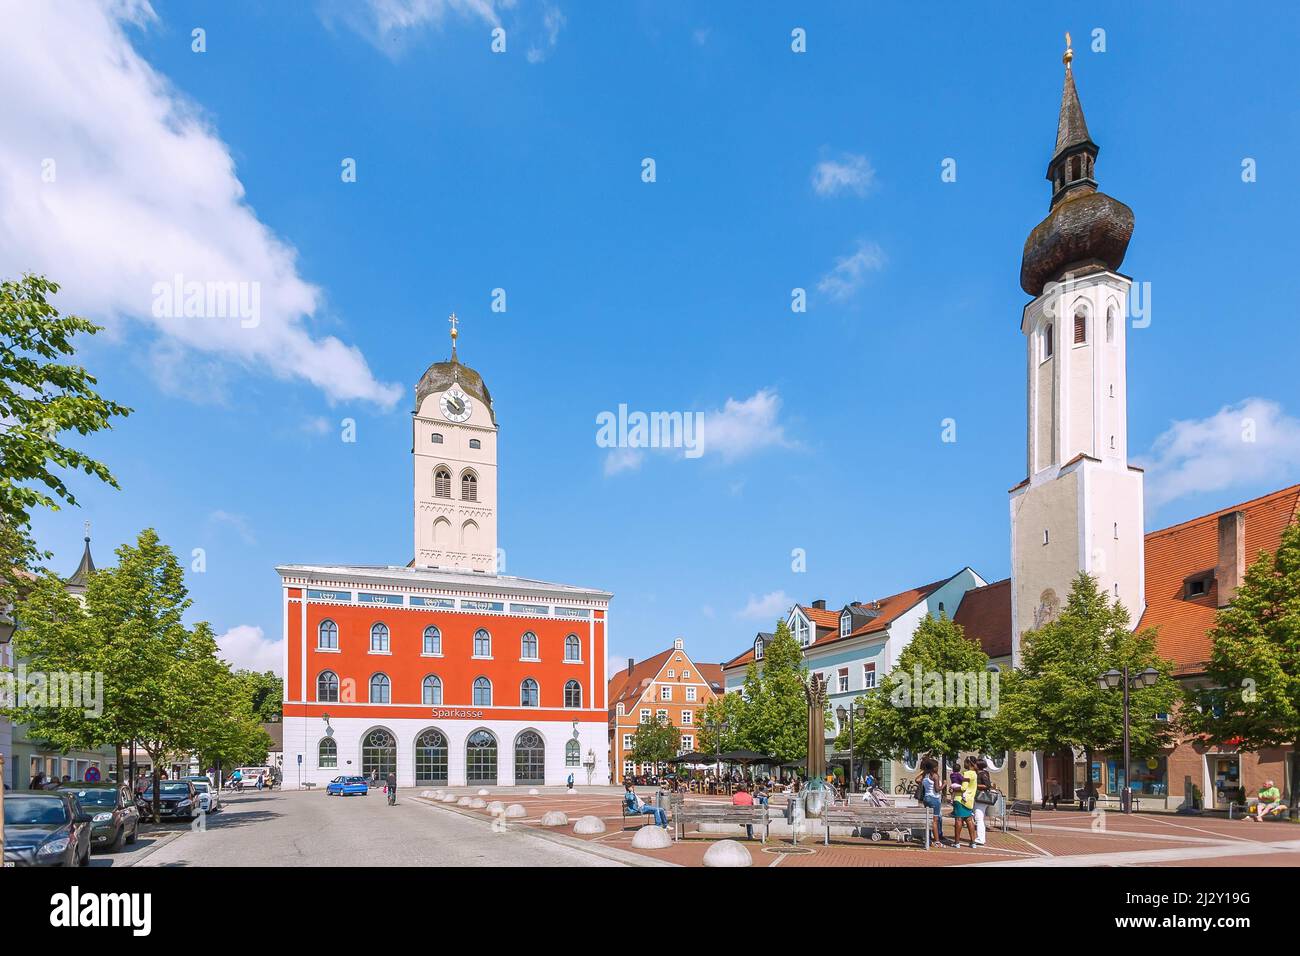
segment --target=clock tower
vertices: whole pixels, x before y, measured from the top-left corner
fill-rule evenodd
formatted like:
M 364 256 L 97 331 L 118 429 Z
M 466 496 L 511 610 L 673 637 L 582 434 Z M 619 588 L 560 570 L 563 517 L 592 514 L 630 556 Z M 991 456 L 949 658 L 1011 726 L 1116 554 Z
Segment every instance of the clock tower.
M 493 573 L 497 571 L 497 424 L 490 394 L 479 372 L 459 362 L 457 354 L 458 318 L 450 316 L 452 348 L 450 361 L 435 363 L 428 368 L 417 385 L 413 425 L 414 505 L 414 566 Z

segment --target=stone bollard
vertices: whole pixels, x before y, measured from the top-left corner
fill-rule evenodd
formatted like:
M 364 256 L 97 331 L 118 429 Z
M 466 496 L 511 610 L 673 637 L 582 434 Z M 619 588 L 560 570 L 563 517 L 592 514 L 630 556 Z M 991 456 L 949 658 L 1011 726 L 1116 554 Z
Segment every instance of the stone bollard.
M 477 792 L 477 796 L 482 797 L 487 797 L 489 794 L 489 790 L 485 788 L 480 788 Z
M 467 807 L 471 805 L 472 798 L 468 796 L 463 796 L 458 799 L 457 804 L 458 806 Z
M 631 844 L 633 848 L 653 850 L 666 849 L 672 845 L 671 835 L 667 829 L 654 825 L 644 825 L 638 829 L 633 838 Z
M 510 804 L 505 810 L 503 815 L 507 818 L 521 818 L 527 815 L 526 809 L 521 804 Z
M 585 835 L 597 834 L 606 832 L 606 828 L 604 823 L 601 818 L 593 815 L 588 815 L 580 818 L 574 825 L 574 834 Z
M 562 811 L 553 810 L 544 813 L 541 819 L 541 825 L 549 827 L 560 826 L 567 826 L 569 822 L 567 814 Z
M 752 858 L 747 848 L 737 841 L 733 840 L 722 840 L 711 846 L 706 852 L 703 859 L 703 865 L 707 867 L 747 867 L 752 865 Z
M 504 813 L 505 809 L 505 805 L 500 801 L 493 801 L 487 804 L 486 809 L 489 815 L 495 816 Z
M 476 797 L 471 799 L 468 806 L 473 809 L 482 809 L 486 806 L 485 801 L 481 798 Z

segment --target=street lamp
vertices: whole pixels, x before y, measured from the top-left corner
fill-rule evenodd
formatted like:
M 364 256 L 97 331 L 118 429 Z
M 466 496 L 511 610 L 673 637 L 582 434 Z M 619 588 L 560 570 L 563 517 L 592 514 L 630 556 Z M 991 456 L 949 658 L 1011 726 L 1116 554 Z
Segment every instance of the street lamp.
M 1159 678 L 1159 672 L 1150 667 L 1131 675 L 1127 663 L 1122 670 L 1114 669 L 1106 670 L 1098 679 L 1098 686 L 1106 690 L 1123 689 L 1123 759 L 1124 785 L 1121 795 L 1121 811 L 1127 814 L 1132 812 L 1131 764 L 1130 751 L 1130 689 L 1154 687 Z
M 721 772 L 720 768 L 722 747 L 722 735 L 728 732 L 730 728 L 729 722 L 725 720 L 711 720 L 705 722 L 704 727 L 714 739 L 717 764 L 717 773 L 719 781 L 721 780 Z
M 854 764 L 855 748 L 855 735 L 854 731 L 855 717 L 860 718 L 865 717 L 865 706 L 855 701 L 849 709 L 841 704 L 836 709 L 836 714 L 841 727 L 847 719 L 850 737 L 848 791 L 851 795 L 854 791 L 856 777 Z

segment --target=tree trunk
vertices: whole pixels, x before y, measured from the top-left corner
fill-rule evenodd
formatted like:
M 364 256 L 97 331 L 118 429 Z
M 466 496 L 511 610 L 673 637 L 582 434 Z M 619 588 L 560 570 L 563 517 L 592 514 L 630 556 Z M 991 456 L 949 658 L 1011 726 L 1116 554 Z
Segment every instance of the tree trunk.
M 120 742 L 115 745 L 115 762 L 117 783 L 120 788 L 124 780 L 123 765 L 122 763 L 124 750 L 123 746 Z
M 152 807 L 153 821 L 156 825 L 160 823 L 160 773 L 159 762 L 161 754 L 157 755 L 147 749 L 151 759 L 152 797 Z
M 1291 800 L 1291 818 L 1300 820 L 1300 739 L 1293 744 L 1289 789 Z

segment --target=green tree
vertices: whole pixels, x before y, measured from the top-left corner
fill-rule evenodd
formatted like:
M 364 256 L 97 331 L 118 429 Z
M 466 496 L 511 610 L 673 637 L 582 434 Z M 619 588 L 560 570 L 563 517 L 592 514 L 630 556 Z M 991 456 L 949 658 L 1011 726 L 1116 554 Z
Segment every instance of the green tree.
M 30 534 L 31 511 L 39 507 L 57 510 L 61 503 L 76 505 L 76 500 L 60 473 L 64 470 L 80 471 L 117 488 L 117 483 L 105 464 L 63 443 L 60 436 L 72 431 L 84 436 L 111 427 L 112 418 L 128 415 L 131 410 L 101 397 L 95 390 L 96 379 L 82 367 L 61 361 L 75 352 L 73 340 L 78 333 L 93 334 L 101 329 L 82 317 L 61 315 L 46 299 L 58 292 L 58 285 L 41 276 L 25 275 L 18 281 L 0 281 L 0 609 L 17 604 L 23 572 L 32 570 L 49 555 L 39 550 Z
M 247 694 L 254 714 L 259 722 L 274 723 L 282 721 L 283 680 L 272 671 L 258 672 L 240 669 L 233 672 L 240 683 L 242 692 Z
M 961 752 L 991 752 L 996 735 L 994 716 L 998 705 L 1001 675 L 988 672 L 989 659 L 976 641 L 966 636 L 961 626 L 944 616 L 937 618 L 927 615 L 899 656 L 893 670 L 883 678 L 878 687 L 857 699 L 865 714 L 854 721 L 855 757 L 862 762 L 878 757 L 901 758 L 906 750 L 915 755 L 953 756 Z M 836 742 L 837 749 L 850 749 L 847 721 Z
M 1290 794 L 1293 816 L 1300 814 L 1300 524 L 1293 523 L 1284 531 L 1277 553 L 1260 552 L 1231 603 L 1218 611 L 1216 624 L 1210 633 L 1211 653 L 1206 669 L 1206 685 L 1190 689 L 1180 715 L 1180 728 L 1215 743 L 1234 741 L 1245 751 L 1289 747 L 1292 755 Z
M 658 763 L 666 761 L 677 755 L 680 745 L 680 731 L 670 723 L 652 718 L 640 724 L 635 732 L 630 757 L 638 763 Z
M 777 624 L 773 638 L 764 649 L 763 660 L 750 666 L 743 690 L 746 698 L 742 722 L 742 737 L 749 748 L 787 763 L 807 756 L 808 711 L 805 689 L 808 674 L 803 662 L 802 649 L 783 620 Z
M 1151 667 L 1160 674 L 1155 686 L 1130 691 L 1130 744 L 1133 757 L 1152 756 L 1171 741 L 1173 730 L 1157 715 L 1172 713 L 1180 692 L 1172 675 L 1173 664 L 1157 655 L 1155 629 L 1132 633 L 1127 609 L 1099 588 L 1095 579 L 1082 571 L 1073 582 L 1066 604 L 1057 618 L 1022 636 L 1020 668 L 1003 677 L 998 725 L 1004 743 L 1014 749 L 1054 752 L 1071 746 L 1085 750 L 1089 767 L 1095 750 L 1117 751 L 1121 745 L 1123 726 L 1122 693 L 1098 686 L 1103 672 L 1128 666 L 1131 674 Z
M 699 713 L 696 720 L 697 740 L 697 752 L 713 754 L 749 747 L 748 741 L 744 734 L 746 723 L 746 700 L 741 693 L 731 692 L 712 698 Z M 725 725 L 727 729 L 715 731 L 709 728 Z

